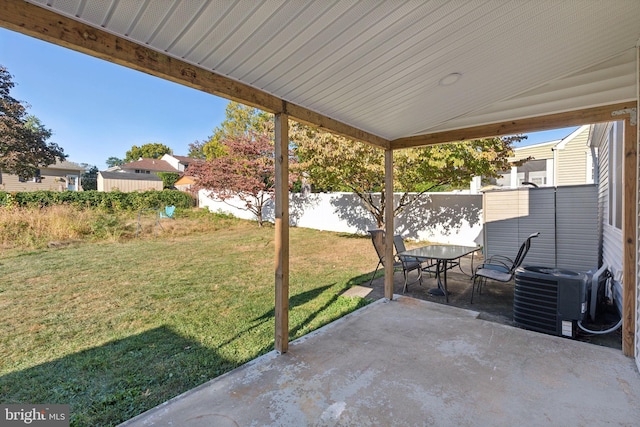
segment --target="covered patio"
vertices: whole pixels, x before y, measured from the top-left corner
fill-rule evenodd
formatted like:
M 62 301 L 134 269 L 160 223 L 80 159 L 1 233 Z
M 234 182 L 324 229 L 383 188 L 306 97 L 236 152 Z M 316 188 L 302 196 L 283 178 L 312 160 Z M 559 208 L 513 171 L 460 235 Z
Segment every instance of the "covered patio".
M 640 379 L 632 358 L 640 367 L 638 253 L 638 140 L 637 109 L 640 74 L 640 3 L 635 0 L 506 2 L 484 1 L 345 1 L 179 2 L 3 0 L 0 4 L 1 26 L 275 114 L 276 197 L 275 306 L 276 320 L 275 351 L 142 416 L 127 425 L 344 425 L 492 425 L 605 424 L 633 425 L 640 416 Z M 622 260 L 624 281 L 622 352 L 517 329 L 479 319 L 473 312 L 395 296 L 392 270 L 385 271 L 383 300 L 289 346 L 288 311 L 289 251 L 288 170 L 288 118 L 379 147 L 385 151 L 385 198 L 393 199 L 393 150 L 618 120 L 624 121 Z M 386 204 L 386 262 L 392 265 L 393 207 Z
M 285 355 L 272 352 L 242 367 L 209 382 L 125 423 L 122 427 L 155 426 L 346 426 L 462 426 L 635 425 L 640 417 L 640 380 L 632 360 L 616 350 L 515 328 L 478 318 L 478 313 L 441 304 L 399 296 L 394 302 L 386 302 L 382 299 L 292 343 Z

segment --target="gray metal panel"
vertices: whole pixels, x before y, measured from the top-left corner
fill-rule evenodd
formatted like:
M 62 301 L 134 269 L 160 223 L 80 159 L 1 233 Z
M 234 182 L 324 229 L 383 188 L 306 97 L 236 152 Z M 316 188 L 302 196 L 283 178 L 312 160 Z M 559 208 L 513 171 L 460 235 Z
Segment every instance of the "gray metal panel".
M 517 202 L 518 196 L 518 190 L 503 190 L 499 191 L 488 191 L 483 194 L 484 237 L 484 254 L 485 258 L 498 254 L 503 255 L 512 253 L 519 246 L 518 237 L 518 223 L 519 207 Z
M 553 188 L 535 188 L 486 192 L 484 196 L 485 224 L 485 256 L 499 255 L 514 256 L 519 246 L 531 233 L 540 232 L 540 236 L 532 241 L 531 249 L 523 264 L 547 266 L 582 271 L 590 270 L 598 267 L 598 219 L 597 188 L 594 184 Z
M 527 214 L 520 217 L 518 232 L 519 241 L 522 242 L 532 233 L 539 232 L 540 236 L 532 240 L 531 244 L 531 248 L 522 265 L 533 265 L 555 267 L 556 259 L 555 232 L 555 196 L 554 188 L 550 187 L 540 188 L 525 189 L 520 191 L 520 199 L 521 211 Z
M 557 209 L 556 213 L 557 231 L 557 267 L 571 270 L 584 271 L 598 268 L 598 247 L 599 243 L 598 228 L 598 197 L 596 185 L 581 185 L 577 186 L 557 187 Z
M 491 256 L 496 254 L 514 257 L 523 241 L 532 233 L 541 232 L 540 236 L 532 241 L 531 249 L 525 260 L 524 265 L 532 265 L 555 266 L 555 247 L 554 188 L 544 188 L 534 189 L 523 188 L 519 189 L 485 192 L 484 204 L 485 216 L 485 257 Z

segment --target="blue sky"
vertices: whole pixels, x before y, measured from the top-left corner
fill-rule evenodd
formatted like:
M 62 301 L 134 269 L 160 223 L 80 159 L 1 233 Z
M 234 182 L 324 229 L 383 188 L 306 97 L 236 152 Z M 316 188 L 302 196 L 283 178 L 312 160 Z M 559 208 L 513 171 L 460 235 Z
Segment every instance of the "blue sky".
M 112 156 L 123 158 L 131 146 L 149 143 L 161 143 L 171 147 L 176 155 L 187 155 L 189 144 L 197 140 L 204 140 L 213 133 L 213 129 L 224 119 L 227 100 L 192 89 L 14 32 L 0 28 L 0 63 L 8 69 L 16 85 L 11 93 L 13 97 L 30 105 L 28 112 L 38 117 L 45 126 L 54 132 L 50 141 L 60 144 L 71 161 L 98 166 L 101 170 L 106 168 L 105 160 Z M 530 134 L 524 145 L 560 139 L 570 134 L 576 127 Z

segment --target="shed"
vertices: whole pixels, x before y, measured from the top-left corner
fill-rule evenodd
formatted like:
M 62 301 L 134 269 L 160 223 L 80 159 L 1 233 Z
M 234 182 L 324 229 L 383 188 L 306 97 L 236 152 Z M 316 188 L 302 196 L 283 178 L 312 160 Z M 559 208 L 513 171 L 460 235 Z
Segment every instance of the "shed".
M 114 191 L 129 192 L 155 190 L 163 190 L 163 183 L 161 178 L 154 174 L 142 174 L 119 172 L 110 172 L 102 171 L 98 173 L 97 184 L 98 191 Z

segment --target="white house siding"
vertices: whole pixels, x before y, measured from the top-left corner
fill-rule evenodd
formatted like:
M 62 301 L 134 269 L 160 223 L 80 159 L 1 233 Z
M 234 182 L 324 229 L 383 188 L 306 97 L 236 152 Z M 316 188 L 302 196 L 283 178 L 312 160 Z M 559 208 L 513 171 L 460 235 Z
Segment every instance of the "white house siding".
M 607 266 L 614 276 L 619 279 L 622 272 L 622 257 L 623 253 L 622 242 L 622 234 L 621 230 L 609 224 L 609 189 L 611 176 L 609 172 L 609 148 L 608 139 L 609 131 L 615 123 L 607 123 L 595 126 L 603 128 L 598 130 L 593 134 L 599 139 L 593 143 L 599 148 L 598 169 L 599 167 L 598 200 L 598 204 L 599 222 L 602 233 L 602 263 Z
M 553 153 L 552 149 L 558 141 L 553 142 L 549 142 L 518 148 L 514 150 L 514 157 L 510 158 L 510 160 L 520 160 L 528 157 L 532 157 L 536 160 L 549 159 L 553 159 Z
M 612 122 L 595 125 L 592 135 L 591 146 L 598 148 L 598 181 L 599 227 L 601 231 L 602 247 L 602 265 L 607 266 L 614 278 L 614 284 L 622 290 L 621 281 L 625 280 L 622 276 L 623 244 L 622 230 L 610 224 L 610 186 L 622 186 L 622 182 L 616 182 L 614 173 L 610 169 L 610 145 L 616 141 L 609 141 L 612 129 L 614 133 L 623 131 L 623 122 Z M 636 304 L 636 351 L 636 362 L 640 369 L 640 348 L 638 342 L 639 338 L 638 323 L 638 304 Z M 635 298 L 638 303 L 638 288 L 635 295 L 623 295 L 623 298 Z

